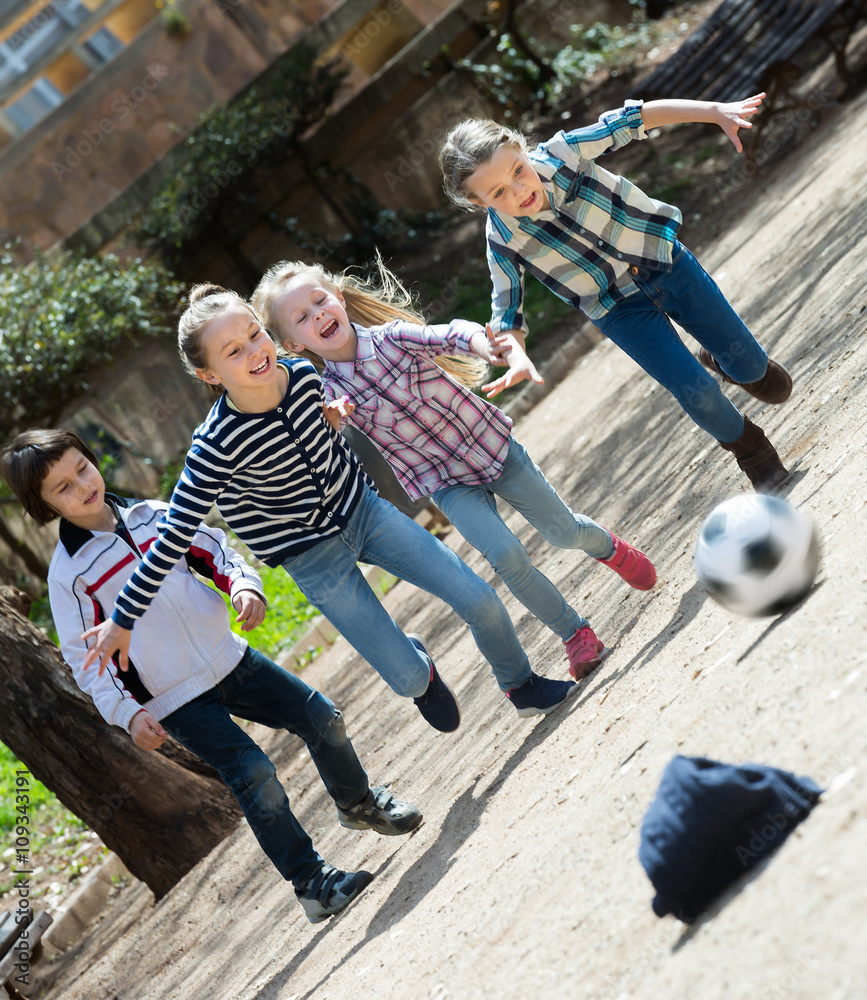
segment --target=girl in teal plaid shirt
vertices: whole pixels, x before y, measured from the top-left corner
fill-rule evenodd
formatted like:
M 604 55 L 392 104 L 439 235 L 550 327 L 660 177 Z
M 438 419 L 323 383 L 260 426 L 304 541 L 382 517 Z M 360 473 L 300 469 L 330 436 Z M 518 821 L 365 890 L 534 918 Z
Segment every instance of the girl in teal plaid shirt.
M 493 331 L 520 346 L 527 329 L 522 310 L 524 272 L 533 274 L 562 299 L 583 311 L 601 330 L 672 394 L 693 420 L 733 454 L 757 491 L 773 491 L 789 475 L 764 433 L 730 403 L 706 368 L 765 402 L 779 403 L 788 398 L 793 384 L 787 372 L 769 358 L 711 278 L 676 237 L 682 215 L 677 208 L 651 198 L 626 179 L 597 166 L 596 157 L 646 135 L 646 129 L 681 122 L 717 123 L 741 152 L 738 129 L 752 127 L 747 119 L 759 109 L 764 93 L 728 104 L 696 101 L 627 101 L 623 108 L 603 114 L 594 126 L 557 134 L 531 151 L 523 136 L 493 121 L 470 119 L 453 129 L 440 152 L 446 190 L 454 201 L 466 209 L 487 209 L 487 256 L 493 283 Z M 698 361 L 681 341 L 670 320 L 678 322 L 702 345 Z

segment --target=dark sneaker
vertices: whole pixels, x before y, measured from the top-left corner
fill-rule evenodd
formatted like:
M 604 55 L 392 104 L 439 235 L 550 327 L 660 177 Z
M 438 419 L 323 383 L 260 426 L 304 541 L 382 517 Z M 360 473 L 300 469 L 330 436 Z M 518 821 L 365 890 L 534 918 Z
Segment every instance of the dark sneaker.
M 572 681 L 548 679 L 532 673 L 529 680 L 519 687 L 510 689 L 506 694 L 514 706 L 519 716 L 524 717 L 549 713 L 561 705 L 578 690 L 579 685 Z
M 453 732 L 459 727 L 461 716 L 459 702 L 451 689 L 439 675 L 431 658 L 431 675 L 429 685 L 425 693 L 413 700 L 425 720 L 434 728 L 442 732 Z M 406 634 L 414 646 L 430 658 L 420 636 L 413 634 Z
M 295 893 L 311 924 L 320 922 L 344 910 L 373 879 L 373 875 L 367 871 L 345 872 L 323 862 L 320 870 L 300 888 L 296 886 Z
M 370 788 L 366 797 L 362 802 L 347 809 L 337 808 L 339 821 L 343 827 L 356 830 L 373 830 L 383 835 L 390 836 L 404 835 L 417 828 L 423 820 L 422 812 L 415 806 L 397 799 L 383 785 Z

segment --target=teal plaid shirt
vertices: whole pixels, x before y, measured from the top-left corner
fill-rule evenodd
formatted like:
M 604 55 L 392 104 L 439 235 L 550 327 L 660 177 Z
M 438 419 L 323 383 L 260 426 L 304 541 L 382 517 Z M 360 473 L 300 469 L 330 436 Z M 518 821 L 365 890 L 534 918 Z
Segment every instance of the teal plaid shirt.
M 522 308 L 524 272 L 531 273 L 563 300 L 582 310 L 591 320 L 603 316 L 626 297 L 638 291 L 628 269 L 634 264 L 665 270 L 671 269 L 672 247 L 682 216 L 677 208 L 649 197 L 631 182 L 596 165 L 596 158 L 635 139 L 647 138 L 640 111 L 642 101 L 627 101 L 623 108 L 604 113 L 596 124 L 569 132 L 561 131 L 528 154 L 548 194 L 550 206 L 531 217 L 513 217 L 489 208 L 486 230 L 487 256 L 493 284 L 491 325 L 494 331 L 527 328 Z

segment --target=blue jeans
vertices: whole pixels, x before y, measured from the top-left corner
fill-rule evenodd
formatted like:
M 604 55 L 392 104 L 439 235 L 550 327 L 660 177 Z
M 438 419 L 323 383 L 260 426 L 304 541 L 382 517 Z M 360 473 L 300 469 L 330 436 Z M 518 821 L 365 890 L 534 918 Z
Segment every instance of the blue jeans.
M 690 417 L 701 427 L 719 441 L 727 443 L 739 439 L 744 429 L 744 417 L 722 393 L 716 379 L 705 369 L 681 340 L 670 321 L 675 320 L 717 359 L 728 375 L 737 383 L 761 380 L 767 369 L 767 354 L 734 310 L 715 282 L 704 270 L 689 250 L 676 241 L 673 248 L 673 269 L 669 273 L 638 266 L 632 269 L 632 275 L 641 292 L 625 299 L 604 316 L 594 322 L 604 334 L 631 357 L 658 382 L 671 392 Z
M 303 739 L 331 798 L 344 809 L 364 799 L 370 784 L 346 733 L 343 717 L 330 700 L 250 647 L 236 668 L 214 687 L 160 720 L 164 728 L 180 743 L 215 769 L 236 797 L 262 849 L 285 879 L 292 881 L 321 860 L 309 837 L 292 813 L 287 795 L 268 756 L 234 720 L 231 715 L 277 729 L 285 729 Z
M 499 478 L 484 484 L 448 486 L 433 493 L 432 498 L 451 522 L 471 544 L 483 554 L 519 601 L 564 641 L 588 622 L 568 605 L 556 586 L 533 565 L 524 546 L 506 525 L 497 510 L 496 497 L 501 497 L 514 507 L 550 544 L 560 548 L 579 548 L 595 558 L 607 558 L 612 554 L 613 544 L 610 534 L 587 516 L 575 513 L 567 506 L 518 442 L 511 437 L 507 458 Z
M 530 665 L 506 610 L 493 589 L 466 566 L 446 545 L 366 487 L 344 530 L 282 563 L 305 595 L 399 696 L 418 697 L 426 691 L 430 678 L 430 661 L 417 650 L 389 615 L 356 564 L 359 560 L 382 568 L 447 602 L 470 627 L 477 645 L 493 669 L 499 687 L 504 691 L 522 684 L 530 677 Z

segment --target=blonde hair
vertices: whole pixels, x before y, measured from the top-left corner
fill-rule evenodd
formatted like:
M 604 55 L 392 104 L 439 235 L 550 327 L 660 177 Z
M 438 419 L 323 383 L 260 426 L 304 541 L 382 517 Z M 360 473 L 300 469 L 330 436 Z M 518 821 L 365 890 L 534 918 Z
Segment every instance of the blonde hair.
M 185 368 L 190 374 L 197 378 L 197 369 L 207 368 L 207 361 L 202 343 L 202 334 L 207 323 L 218 316 L 238 306 L 242 307 L 253 313 L 251 306 L 237 293 L 214 284 L 204 283 L 193 286 L 189 295 L 189 305 L 181 316 L 178 325 L 178 349 Z M 205 383 L 210 391 L 220 395 L 224 388 L 218 384 Z
M 279 303 L 286 285 L 298 275 L 311 274 L 326 287 L 342 295 L 349 320 L 363 327 L 378 326 L 397 320 L 425 325 L 425 319 L 416 306 L 410 293 L 387 267 L 378 253 L 375 259 L 376 277 L 364 279 L 348 273 L 333 274 L 320 265 L 297 261 L 293 262 L 283 261 L 273 266 L 264 274 L 252 296 L 253 308 L 279 346 L 290 339 L 290 333 L 282 327 L 279 314 Z M 481 359 L 462 356 L 441 356 L 431 360 L 446 373 L 467 387 L 474 387 L 487 373 L 487 364 Z M 307 349 L 302 355 L 321 365 L 322 359 Z
M 470 178 L 478 168 L 488 163 L 500 146 L 509 145 L 524 153 L 528 153 L 528 140 L 523 134 L 489 119 L 467 119 L 452 129 L 441 148 L 439 160 L 443 175 L 445 192 L 454 203 L 469 211 L 480 211 L 485 210 L 470 199 L 467 185 Z

